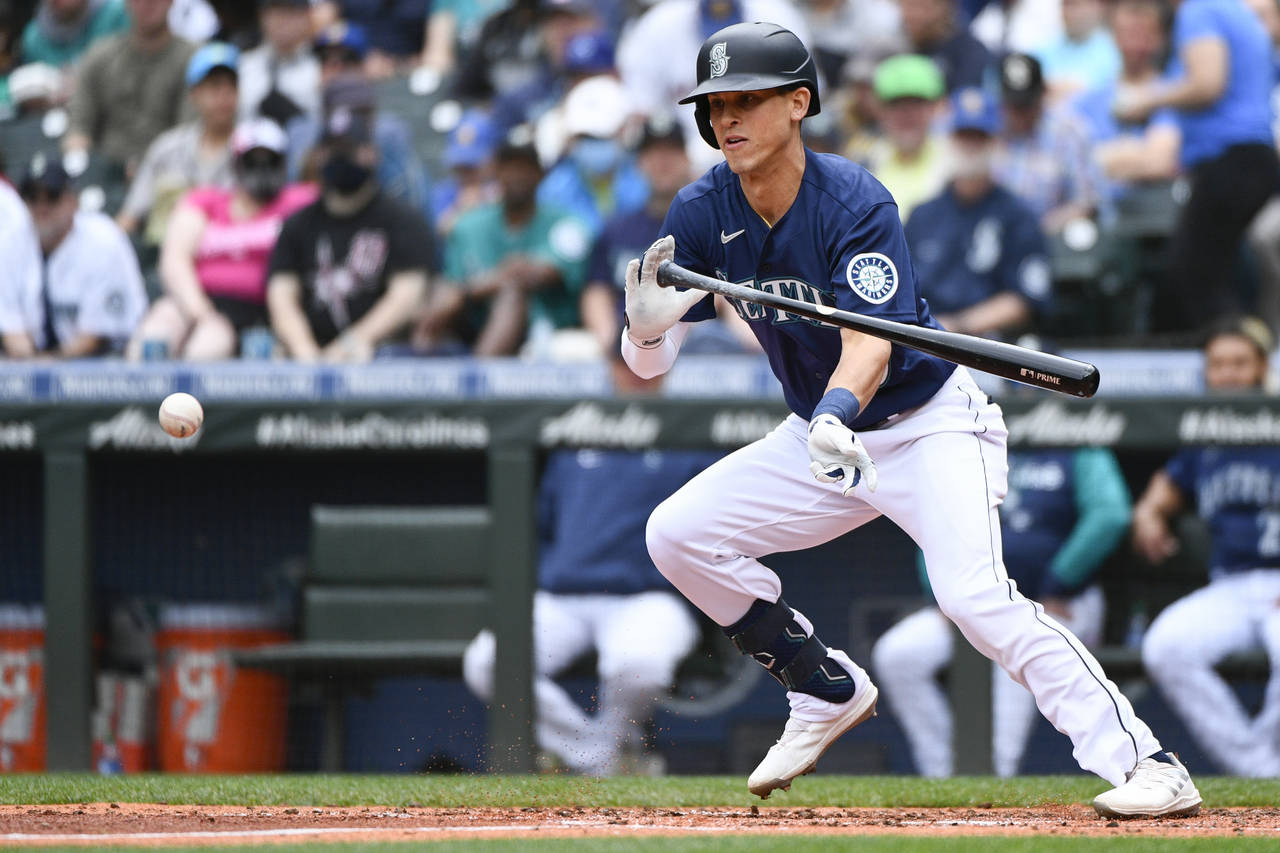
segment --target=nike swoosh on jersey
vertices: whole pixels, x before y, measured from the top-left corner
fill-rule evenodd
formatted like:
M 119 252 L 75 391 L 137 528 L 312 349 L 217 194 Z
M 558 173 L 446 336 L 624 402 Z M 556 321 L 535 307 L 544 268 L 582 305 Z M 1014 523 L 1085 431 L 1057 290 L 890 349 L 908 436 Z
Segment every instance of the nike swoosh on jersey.
M 727 235 L 722 229 L 720 237 L 722 244 L 727 244 L 745 232 L 745 228 Z

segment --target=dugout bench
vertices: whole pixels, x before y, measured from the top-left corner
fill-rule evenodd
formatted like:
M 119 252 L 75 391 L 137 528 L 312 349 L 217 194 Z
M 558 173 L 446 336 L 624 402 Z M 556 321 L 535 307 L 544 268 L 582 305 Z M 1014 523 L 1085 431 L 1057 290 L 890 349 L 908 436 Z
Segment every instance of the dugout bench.
M 487 507 L 368 507 L 314 506 L 311 513 L 310 547 L 300 604 L 300 638 L 295 642 L 235 652 L 237 665 L 280 673 L 309 694 L 323 699 L 324 712 L 321 770 L 342 770 L 345 698 L 352 692 L 369 689 L 376 678 L 413 675 L 460 676 L 464 649 L 479 630 L 527 608 L 527 599 L 520 596 L 520 585 L 501 575 L 490 555 L 495 525 Z M 490 726 L 503 727 L 505 715 L 494 713 Z

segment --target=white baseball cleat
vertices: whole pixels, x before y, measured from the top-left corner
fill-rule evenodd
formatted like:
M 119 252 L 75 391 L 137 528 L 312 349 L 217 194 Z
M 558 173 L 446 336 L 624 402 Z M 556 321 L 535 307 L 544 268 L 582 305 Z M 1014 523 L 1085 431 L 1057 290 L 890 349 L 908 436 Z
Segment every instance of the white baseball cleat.
M 1093 799 L 1093 805 L 1099 816 L 1115 818 L 1150 817 L 1178 817 L 1196 815 L 1200 810 L 1202 799 L 1187 770 L 1173 753 L 1164 753 L 1173 763 L 1163 763 L 1150 758 L 1142 759 L 1125 783 Z
M 846 732 L 876 714 L 875 707 L 879 692 L 865 672 L 855 666 L 856 692 L 838 715 L 827 721 L 815 722 L 800 720 L 793 716 L 789 717 L 782 735 L 749 777 L 748 786 L 751 793 L 767 799 L 774 789 L 789 790 L 793 778 L 812 772 L 818 760 L 833 742 Z

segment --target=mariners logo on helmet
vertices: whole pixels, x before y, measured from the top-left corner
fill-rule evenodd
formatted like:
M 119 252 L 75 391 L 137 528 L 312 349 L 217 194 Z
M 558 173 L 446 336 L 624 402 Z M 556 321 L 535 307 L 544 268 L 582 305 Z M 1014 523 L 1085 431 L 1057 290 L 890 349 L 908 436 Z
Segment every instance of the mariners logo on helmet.
M 851 259 L 846 272 L 846 278 L 851 288 L 861 297 L 872 304 L 884 304 L 896 293 L 898 282 L 898 274 L 892 260 L 880 253 L 862 253 Z
M 710 77 L 714 78 L 723 76 L 727 71 L 728 65 L 727 42 L 719 42 L 714 44 L 709 54 L 710 68 Z

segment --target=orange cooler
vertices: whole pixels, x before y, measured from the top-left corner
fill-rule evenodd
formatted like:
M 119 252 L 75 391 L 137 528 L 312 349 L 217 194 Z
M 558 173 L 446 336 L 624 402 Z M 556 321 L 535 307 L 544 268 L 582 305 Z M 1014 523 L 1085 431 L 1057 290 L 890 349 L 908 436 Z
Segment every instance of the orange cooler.
M 235 668 L 230 650 L 282 643 L 291 640 L 270 610 L 249 605 L 217 604 L 166 605 L 160 609 L 156 642 L 160 666 L 158 709 L 159 766 L 162 771 L 223 773 L 280 771 L 285 768 L 287 685 L 284 678 L 261 671 Z
M 44 638 L 44 609 L 37 605 L 0 604 L 0 772 L 19 772 L 42 771 L 46 768 L 46 719 L 43 648 Z

